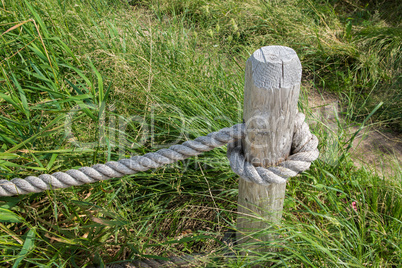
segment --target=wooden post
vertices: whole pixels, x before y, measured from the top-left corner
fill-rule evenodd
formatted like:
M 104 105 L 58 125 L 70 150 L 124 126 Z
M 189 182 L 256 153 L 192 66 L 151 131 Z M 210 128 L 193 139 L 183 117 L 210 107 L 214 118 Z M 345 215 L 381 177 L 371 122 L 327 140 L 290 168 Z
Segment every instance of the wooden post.
M 280 46 L 268 46 L 259 49 L 253 53 L 246 63 L 244 98 L 244 121 L 246 125 L 246 135 L 242 143 L 246 159 L 255 166 L 269 167 L 283 161 L 290 153 L 294 129 L 294 120 L 297 113 L 297 105 L 299 96 L 301 77 L 301 64 L 295 51 L 291 48 Z M 264 186 L 246 181 L 240 178 L 239 185 L 238 210 L 239 214 L 237 225 L 238 229 L 237 238 L 239 244 L 250 239 L 246 236 L 268 228 L 272 224 L 279 224 L 281 220 L 286 187 L 286 183 Z M 258 240 L 267 241 L 274 239 L 270 235 L 258 237 Z M 256 219 L 256 217 L 264 217 L 263 221 Z

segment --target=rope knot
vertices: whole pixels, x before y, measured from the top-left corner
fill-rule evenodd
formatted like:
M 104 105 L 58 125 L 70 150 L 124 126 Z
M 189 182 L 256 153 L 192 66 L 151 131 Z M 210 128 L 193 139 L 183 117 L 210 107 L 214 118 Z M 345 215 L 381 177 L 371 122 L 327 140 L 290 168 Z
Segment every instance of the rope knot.
M 311 162 L 317 159 L 319 155 L 318 146 L 318 138 L 310 132 L 308 124 L 306 123 L 304 114 L 298 113 L 295 119 L 293 140 L 292 141 L 290 156 L 285 160 L 275 166 L 267 167 L 269 168 L 260 167 L 256 167 L 246 160 L 246 159 L 240 138 L 228 144 L 227 156 L 229 160 L 232 170 L 243 179 L 249 182 L 252 182 L 263 185 L 269 185 L 272 183 L 285 183 L 289 177 L 293 177 L 302 172 L 310 168 Z
M 296 118 L 291 154 L 286 160 L 279 164 L 268 168 L 256 167 L 246 161 L 240 142 L 245 135 L 245 124 L 239 124 L 210 133 L 206 136 L 199 137 L 194 140 L 187 141 L 182 144 L 174 145 L 167 149 L 162 149 L 153 153 L 148 153 L 142 156 L 134 156 L 130 158 L 117 161 L 110 161 L 104 164 L 97 164 L 90 167 L 82 167 L 77 170 L 73 169 L 63 172 L 58 172 L 51 174 L 42 174 L 37 177 L 33 176 L 29 176 L 24 179 L 16 178 L 9 180 L 0 179 L 0 196 L 10 196 L 44 191 L 50 189 L 64 188 L 113 178 L 117 178 L 154 168 L 158 168 L 165 165 L 197 155 L 228 143 L 228 156 L 233 171 L 247 181 L 251 181 L 263 185 L 268 185 L 271 183 L 285 183 L 287 178 L 295 176 L 299 173 L 308 169 L 310 165 L 319 155 L 317 148 L 318 140 L 315 136 L 310 133 L 308 125 L 304 121 L 304 115 L 299 113 Z

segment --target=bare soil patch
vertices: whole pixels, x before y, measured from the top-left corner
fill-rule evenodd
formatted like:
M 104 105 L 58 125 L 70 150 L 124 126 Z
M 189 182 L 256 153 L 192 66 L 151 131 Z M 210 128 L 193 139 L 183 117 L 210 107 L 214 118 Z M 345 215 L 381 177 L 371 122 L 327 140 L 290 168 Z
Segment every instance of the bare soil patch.
M 356 167 L 363 167 L 384 177 L 393 177 L 400 173 L 400 167 L 402 163 L 402 133 L 391 132 L 371 126 L 367 126 L 361 131 L 357 135 L 352 144 L 351 150 L 349 151 Z M 350 137 L 359 130 L 359 125 L 349 125 L 339 112 L 341 109 L 337 95 L 326 92 L 321 92 L 307 84 L 304 87 L 306 92 L 303 93 L 304 98 L 312 112 L 311 117 L 313 127 L 314 123 L 319 121 L 332 130 L 335 136 L 337 125 L 336 112 L 341 124 L 347 131 L 347 136 Z

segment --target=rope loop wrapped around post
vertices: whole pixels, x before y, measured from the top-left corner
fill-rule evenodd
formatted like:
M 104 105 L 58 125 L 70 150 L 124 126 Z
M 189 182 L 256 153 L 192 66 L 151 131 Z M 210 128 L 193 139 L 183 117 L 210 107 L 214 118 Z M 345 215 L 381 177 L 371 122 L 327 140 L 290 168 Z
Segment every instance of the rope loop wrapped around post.
M 50 175 L 44 174 L 37 177 L 33 176 L 29 176 L 24 179 L 19 178 L 15 178 L 11 180 L 0 180 L 0 197 L 42 192 L 51 189 L 65 188 L 114 178 L 118 178 L 129 175 L 155 168 L 194 156 L 221 146 L 228 144 L 228 156 L 232 170 L 246 180 L 265 185 L 272 183 L 285 183 L 287 178 L 295 176 L 299 173 L 306 170 L 310 167 L 311 162 L 317 159 L 319 153 L 317 148 L 318 142 L 317 137 L 310 133 L 308 125 L 304 121 L 305 116 L 299 112 L 295 125 L 295 133 L 293 138 L 292 151 L 292 155 L 288 159 L 277 166 L 266 169 L 261 167 L 255 167 L 246 161 L 243 155 L 241 146 L 236 146 L 245 135 L 245 128 L 244 124 L 239 124 L 210 133 L 206 136 L 199 137 L 194 140 L 187 141 L 179 145 L 174 145 L 167 149 L 162 149 L 153 153 L 148 153 L 142 156 L 134 156 L 128 159 L 122 159 L 118 161 L 111 161 L 104 164 L 97 164 L 91 167 L 82 167 L 77 170 L 73 169 L 63 172 L 57 172 Z
M 317 148 L 318 144 L 318 138 L 310 132 L 308 125 L 305 121 L 305 116 L 301 113 L 297 113 L 295 120 L 295 126 L 291 149 L 291 155 L 284 161 L 275 166 L 267 167 L 269 168 L 260 167 L 256 167 L 246 160 L 240 140 L 237 140 L 228 144 L 227 156 L 230 162 L 231 167 L 233 171 L 246 181 L 262 185 L 268 185 L 272 183 L 278 183 L 276 184 L 286 183 L 288 177 L 293 177 L 309 168 L 312 162 L 318 158 L 319 152 Z

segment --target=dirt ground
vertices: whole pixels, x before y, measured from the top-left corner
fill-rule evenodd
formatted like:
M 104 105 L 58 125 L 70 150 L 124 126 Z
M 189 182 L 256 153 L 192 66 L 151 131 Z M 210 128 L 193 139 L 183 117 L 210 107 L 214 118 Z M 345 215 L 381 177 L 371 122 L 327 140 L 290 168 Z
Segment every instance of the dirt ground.
M 393 177 L 399 173 L 400 175 L 400 167 L 402 163 L 402 134 L 375 128 L 371 126 L 367 126 L 359 132 L 352 144 L 352 148 L 349 151 L 354 162 L 357 167 L 363 167 L 384 177 Z M 335 95 L 319 91 L 304 84 L 304 93 L 302 90 L 301 96 L 312 111 L 312 115 L 308 116 L 310 122 L 311 128 L 317 127 L 318 124 L 321 125 L 321 129 L 330 133 L 324 142 L 329 146 L 324 152 L 330 155 L 323 156 L 324 160 L 331 162 L 331 147 L 338 152 L 333 152 L 334 156 L 332 159 L 336 159 L 336 154 L 339 153 L 339 146 L 336 140 L 340 133 L 348 138 L 358 131 L 360 126 L 357 124 L 352 125 L 348 123 L 339 111 L 341 110 L 338 99 Z M 340 124 L 347 130 L 343 133 L 338 130 L 338 125 L 336 117 L 337 112 Z

